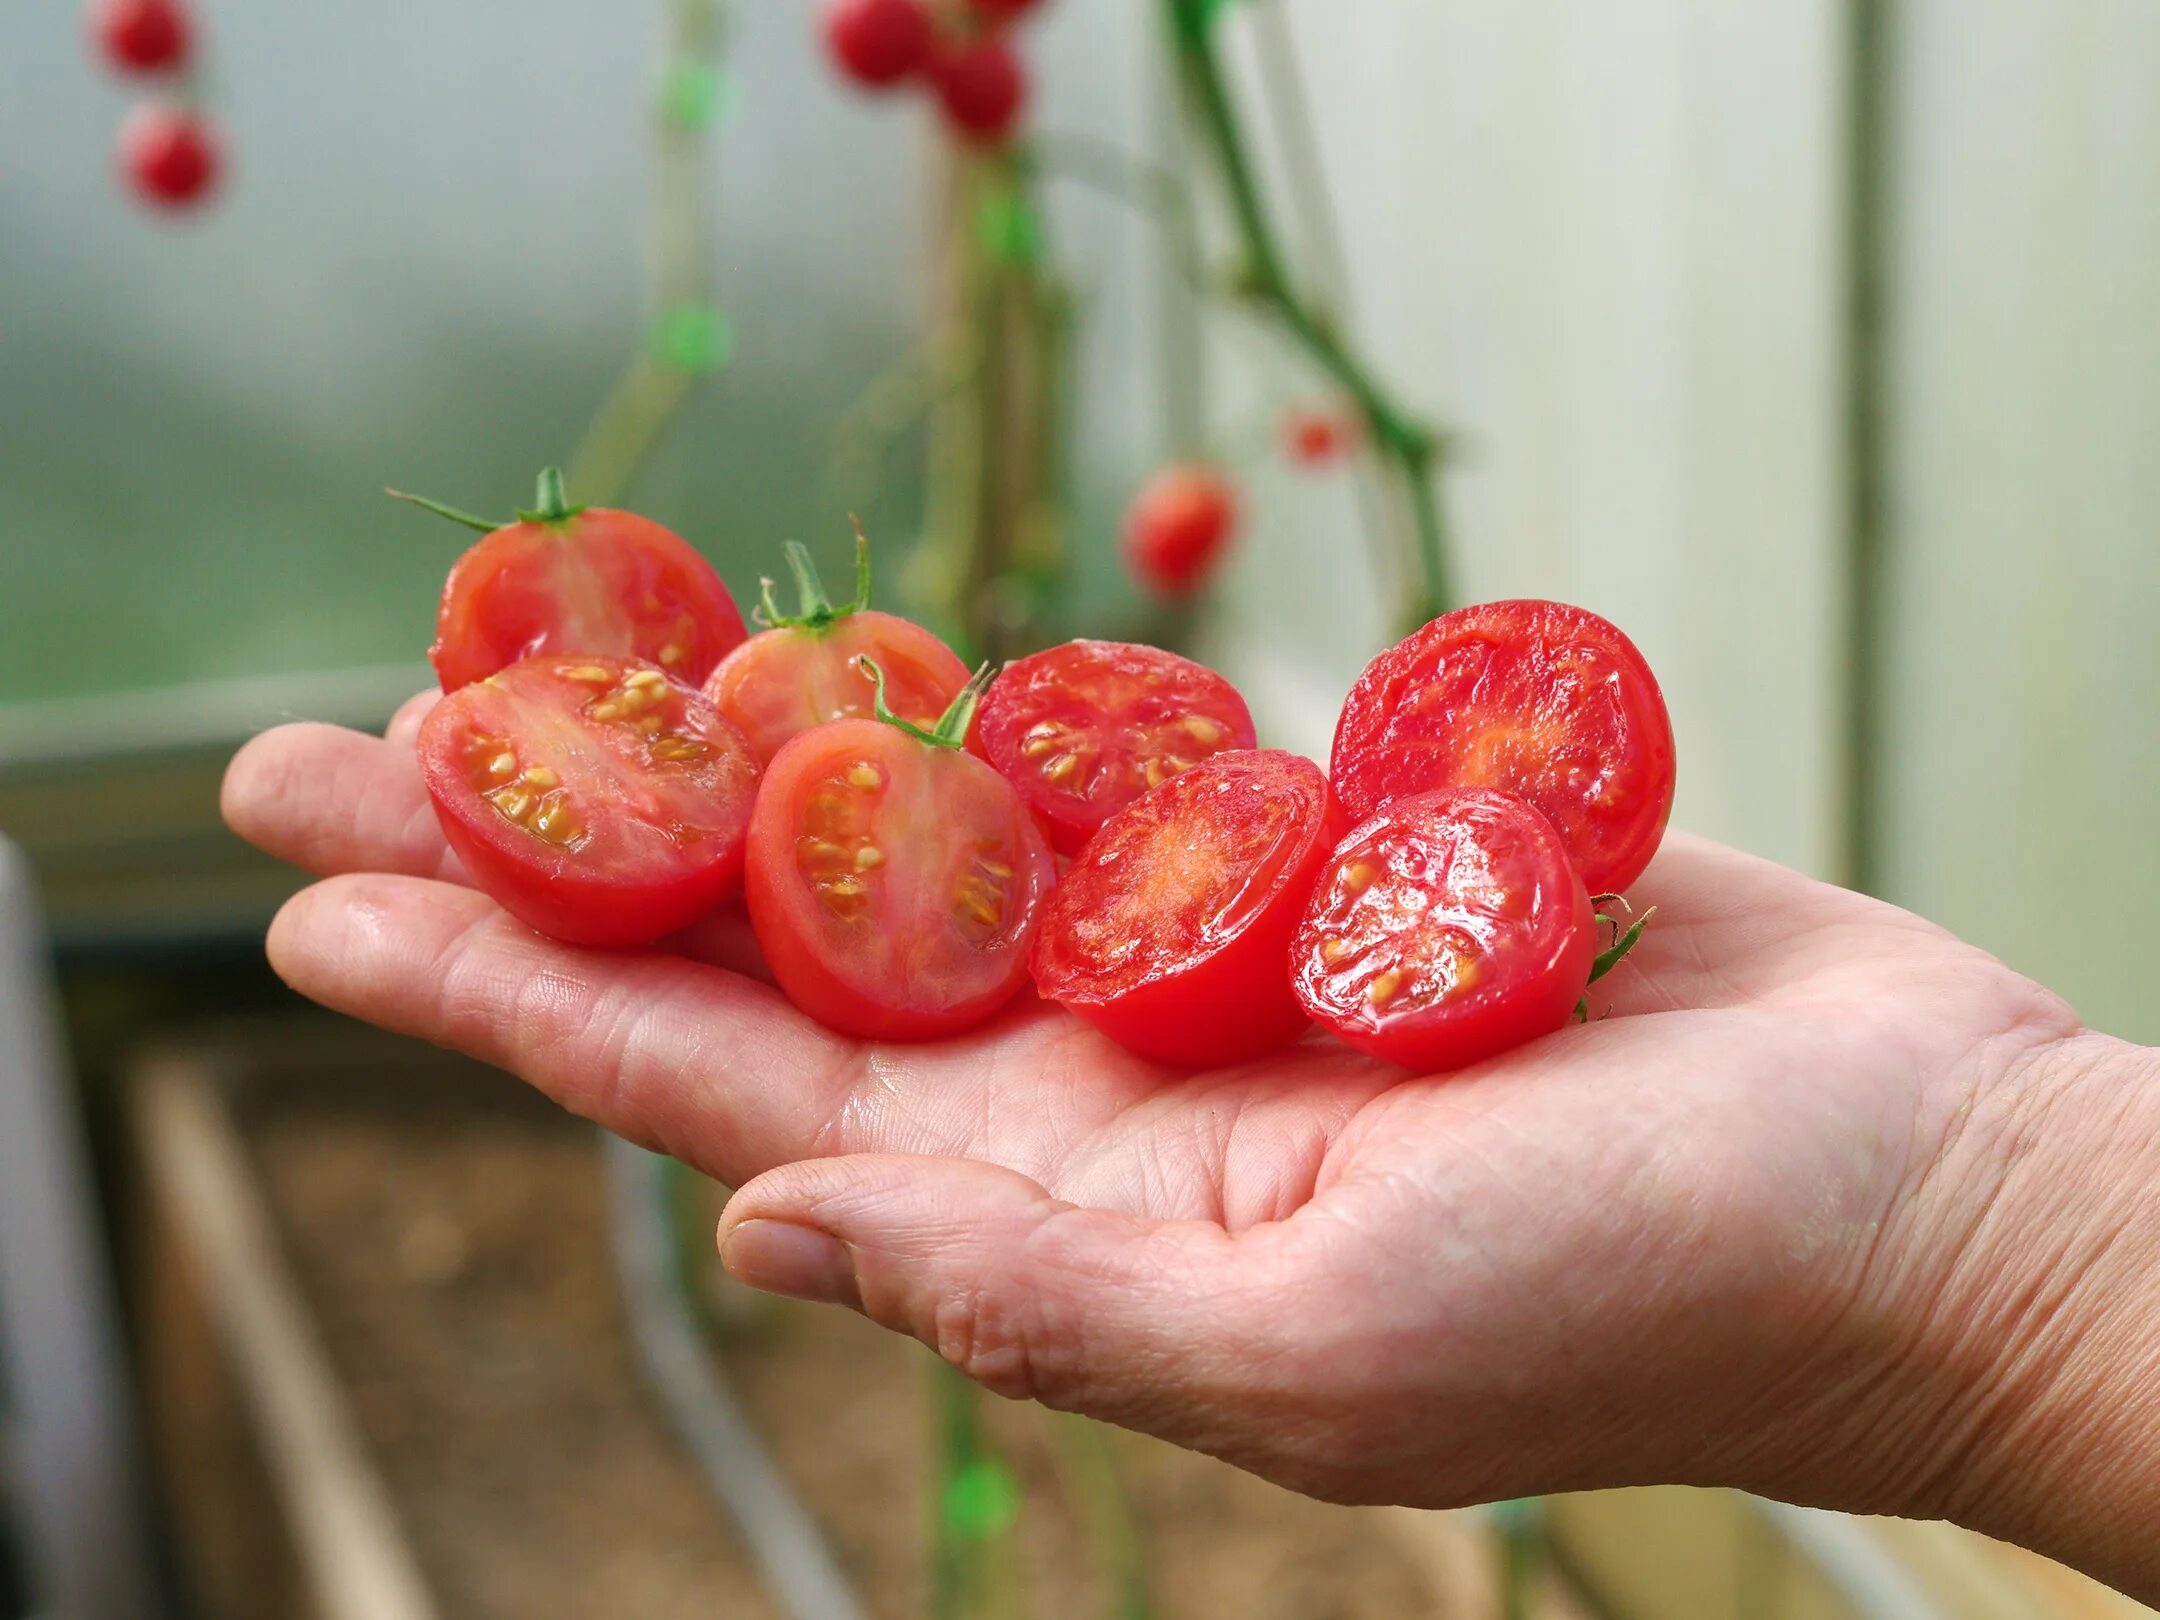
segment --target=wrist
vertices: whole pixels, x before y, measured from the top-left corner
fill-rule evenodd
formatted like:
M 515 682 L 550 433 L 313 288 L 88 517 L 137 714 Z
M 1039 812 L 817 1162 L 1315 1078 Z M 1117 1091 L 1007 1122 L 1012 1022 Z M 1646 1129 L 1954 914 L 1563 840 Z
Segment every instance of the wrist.
M 1916 1455 L 1928 1459 L 1918 1495 L 1921 1510 L 2048 1553 L 2147 1599 L 2160 1595 L 2160 1170 L 2160 1053 L 2088 1033 L 2035 1049 L 1979 1096 L 1937 1171 L 1936 1252 L 1949 1256 L 1913 1358 L 1915 1374 L 1932 1383 L 1938 1429 Z

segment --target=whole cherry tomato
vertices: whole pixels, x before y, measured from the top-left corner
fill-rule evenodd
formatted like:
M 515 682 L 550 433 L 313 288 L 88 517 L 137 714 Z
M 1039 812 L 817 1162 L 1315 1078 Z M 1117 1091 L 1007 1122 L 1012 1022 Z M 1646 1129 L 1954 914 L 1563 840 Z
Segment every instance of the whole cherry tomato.
M 1280 750 L 1225 752 L 1173 778 L 1120 810 L 1088 841 L 1051 898 L 1031 959 L 1037 988 L 1137 1054 L 1162 1062 L 1206 1068 L 1241 1061 L 1291 1041 L 1309 1025 L 1288 980 L 1288 950 L 1314 883 L 1341 826 L 1326 779 L 1315 764 Z
M 753 929 L 776 980 L 795 1005 L 832 1029 L 871 1040 L 927 1040 L 963 1031 L 1005 1005 L 1025 981 L 1028 946 L 1055 876 L 1055 859 L 1011 785 L 961 746 L 983 681 L 968 684 L 933 728 L 919 728 L 896 717 L 879 695 L 874 718 L 837 721 L 800 733 L 774 757 L 757 798 L 750 834 L 746 889 Z
M 841 73 L 860 87 L 873 90 L 888 89 L 930 70 L 937 40 L 933 20 L 921 0 L 833 0 L 824 10 L 824 34 L 828 52 Z
M 1357 424 L 1354 417 L 1341 408 L 1303 406 L 1291 411 L 1284 421 L 1282 437 L 1284 452 L 1293 463 L 1307 470 L 1321 470 L 1339 461 L 1357 441 Z
M 1012 662 L 997 679 L 982 705 L 971 746 L 1016 787 L 1062 854 L 1073 854 L 1116 811 L 1177 773 L 1223 751 L 1253 748 L 1256 736 L 1248 707 L 1231 684 L 1211 669 L 1164 650 L 1136 644 L 1085 640 L 1066 643 Z
M 1469 607 L 1444 615 L 1372 661 L 1349 693 L 1335 735 L 1331 773 L 1338 794 L 1352 816 L 1367 816 L 1399 797 L 1455 786 L 1494 786 L 1523 796 L 1552 823 L 1592 892 L 1621 891 L 1641 874 L 1658 847 L 1671 811 L 1675 784 L 1674 735 L 1658 683 L 1639 651 L 1618 628 L 1588 610 L 1548 601 L 1514 600 Z
M 964 139 L 979 145 L 1000 145 L 1011 135 L 1023 112 L 1028 92 L 1028 78 L 1018 55 L 1004 38 L 989 34 L 954 46 L 940 54 L 933 67 L 934 82 L 948 125 Z
M 693 686 L 703 681 L 725 655 L 745 639 L 746 629 L 734 600 L 710 564 L 689 544 L 666 528 L 629 512 L 567 505 L 559 473 L 551 468 L 542 473 L 536 508 L 501 527 L 417 497 L 400 496 L 486 534 L 455 563 L 444 586 L 430 659 L 446 692 L 539 653 L 599 654 L 640 659 Z
M 566 942 L 603 947 L 643 945 L 695 922 L 730 894 L 739 876 L 758 772 L 745 740 L 698 693 L 651 666 L 617 656 L 542 654 L 455 689 L 428 714 L 417 739 L 422 775 L 447 839 L 477 884 L 527 925 Z
M 192 31 L 188 15 L 178 0 L 100 0 L 92 9 L 91 21 L 94 38 L 108 63 L 121 72 L 139 75 L 163 73 L 183 66 L 188 56 Z
M 1228 478 L 1212 466 L 1197 464 L 1168 467 L 1155 475 L 1134 498 L 1125 516 L 1123 539 L 1126 561 L 1137 579 L 1156 594 L 1173 598 L 1190 595 L 1212 578 L 1236 532 L 1239 515 L 1237 492 Z
M 872 716 L 874 687 L 861 662 L 867 656 L 885 673 L 890 706 L 903 718 L 930 728 L 968 681 L 967 667 L 937 636 L 905 619 L 870 609 L 870 568 L 867 542 L 858 534 L 856 596 L 847 604 L 832 606 L 805 548 L 790 541 L 785 551 L 800 594 L 799 611 L 791 617 L 778 611 L 767 579 L 759 618 L 769 627 L 732 650 L 705 684 L 706 696 L 745 733 L 761 763 L 769 762 L 784 744 L 811 727 L 835 720 Z
M 1451 1069 L 1483 1060 L 1562 1027 L 1585 992 L 1596 954 L 1596 932 L 1589 895 L 1553 826 L 1519 796 L 1487 789 L 1467 788 L 1397 799 L 1342 840 L 1324 865 L 1299 928 L 1291 958 L 1297 995 L 1305 1011 L 1347 1043 L 1372 1055 L 1425 1073 Z
M 181 210 L 201 204 L 214 188 L 222 168 L 221 151 L 214 133 L 192 110 L 173 104 L 155 102 L 136 107 L 122 124 L 119 139 L 119 160 L 126 183 L 143 200 L 162 209 Z

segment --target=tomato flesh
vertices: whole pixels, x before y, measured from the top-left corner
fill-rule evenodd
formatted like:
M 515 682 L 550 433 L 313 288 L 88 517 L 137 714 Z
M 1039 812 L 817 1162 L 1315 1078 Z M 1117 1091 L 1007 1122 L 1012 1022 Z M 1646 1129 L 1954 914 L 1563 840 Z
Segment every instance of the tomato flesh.
M 1258 1055 L 1297 1037 L 1309 1023 L 1288 982 L 1287 952 L 1310 890 L 1340 825 L 1325 775 L 1311 762 L 1276 749 L 1225 752 L 1170 779 L 1109 819 L 1082 851 L 1051 898 L 1030 964 L 1038 989 L 1129 1049 L 1156 1061 L 1197 1067 L 1227 1064 Z
M 545 655 L 527 659 L 449 694 L 430 712 L 418 736 L 422 776 L 448 840 L 477 884 L 528 926 L 567 942 L 608 948 L 645 944 L 698 920 L 728 895 L 739 878 L 758 772 L 746 741 L 700 694 L 649 665 L 621 658 Z
M 1674 735 L 1661 691 L 1643 656 L 1619 629 L 1587 610 L 1545 601 L 1502 601 L 1445 614 L 1374 660 L 1353 687 L 1340 717 L 1330 766 L 1335 787 L 1351 816 L 1366 817 L 1399 797 L 1450 787 L 1483 786 L 1513 791 L 1533 804 L 1557 830 L 1593 892 L 1622 891 L 1639 876 L 1654 855 L 1670 815 L 1675 785 Z
M 1159 648 L 1081 639 L 1017 660 L 1003 671 L 983 701 L 971 745 L 1016 787 L 1062 854 L 1073 855 L 1114 813 L 1174 775 L 1225 751 L 1253 749 L 1256 736 L 1247 706 L 1231 684 L 1212 670 Z
M 769 762 L 786 742 L 817 725 L 845 718 L 870 718 L 875 687 L 858 660 L 870 656 L 885 676 L 888 705 L 895 714 L 928 730 L 968 680 L 968 668 L 936 635 L 906 620 L 874 610 L 858 610 L 822 628 L 780 627 L 757 634 L 728 654 L 705 685 L 706 695 L 748 738 L 761 763 Z
M 919 1040 L 953 1034 L 982 1020 L 1007 1002 L 1025 979 L 1028 946 L 1055 876 L 1054 857 L 1013 789 L 983 762 L 958 748 L 933 746 L 883 722 L 848 718 L 806 731 L 779 749 L 760 791 L 750 829 L 746 889 L 752 926 L 778 983 L 799 1008 L 834 1030 L 870 1039 Z
M 431 659 L 445 691 L 453 691 L 528 657 L 543 654 L 627 656 L 658 667 L 672 678 L 696 686 L 746 635 L 745 625 L 733 598 L 710 564 L 689 544 L 666 528 L 630 513 L 593 507 L 557 523 L 525 521 L 494 530 L 466 552 L 452 569 L 443 591 Z
M 1562 1027 L 1587 986 L 1597 940 L 1589 896 L 1554 828 L 1523 799 L 1495 790 L 1467 788 L 1399 799 L 1352 831 L 1334 850 L 1313 892 L 1290 956 L 1297 994 L 1306 1012 L 1349 1044 L 1381 1059 L 1426 1072 L 1453 1069 L 1488 1058 Z

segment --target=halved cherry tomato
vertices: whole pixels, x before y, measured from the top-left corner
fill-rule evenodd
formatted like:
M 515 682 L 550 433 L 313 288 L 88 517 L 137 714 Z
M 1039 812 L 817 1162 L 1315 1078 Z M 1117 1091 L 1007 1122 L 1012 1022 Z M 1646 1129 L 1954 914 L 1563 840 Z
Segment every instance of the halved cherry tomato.
M 1311 896 L 1291 954 L 1296 992 L 1306 1012 L 1350 1045 L 1382 1059 L 1428 1073 L 1482 1061 L 1561 1027 L 1585 991 L 1597 951 L 1590 897 L 1554 828 L 1528 802 L 1508 792 L 1467 788 L 1401 798 L 1352 831 L 1335 849 Z
M 451 691 L 527 657 L 545 653 L 630 657 L 656 665 L 673 678 L 697 686 L 747 634 L 742 616 L 721 578 L 698 552 L 674 532 L 629 512 L 567 505 L 559 476 L 551 468 L 541 476 L 538 506 L 499 528 L 428 500 L 416 503 L 487 533 L 455 563 L 444 586 L 431 658 L 445 691 Z
M 1639 651 L 1618 628 L 1588 610 L 1548 601 L 1516 600 L 1469 607 L 1444 615 L 1372 661 L 1348 695 L 1335 736 L 1331 766 L 1335 788 L 1351 816 L 1366 817 L 1399 797 L 1458 786 L 1505 788 L 1529 800 L 1555 827 L 1593 892 L 1622 891 L 1640 875 L 1657 849 L 1670 814 L 1675 786 L 1674 735 L 1658 683 Z
M 1223 751 L 1253 748 L 1256 738 L 1248 709 L 1236 690 L 1216 672 L 1170 652 L 1135 644 L 1082 640 L 1063 644 L 1010 663 L 985 698 L 971 746 L 1017 787 L 1061 854 L 1074 854 L 1111 815 L 1169 777 Z
M 745 733 L 761 763 L 768 762 L 788 740 L 811 727 L 838 719 L 870 717 L 874 687 L 859 661 L 867 655 L 885 673 L 888 699 L 896 713 L 921 727 L 930 728 L 968 681 L 968 668 L 937 636 L 907 620 L 870 609 L 870 573 L 867 542 L 858 535 L 856 596 L 851 602 L 833 607 L 804 547 L 790 541 L 785 550 L 802 598 L 797 615 L 781 615 L 772 597 L 772 581 L 766 580 L 761 619 L 770 627 L 731 651 L 705 684 L 706 696 Z
M 877 719 L 844 719 L 803 732 L 779 750 L 766 775 L 751 823 L 746 883 L 751 923 L 776 980 L 795 1005 L 832 1029 L 870 1039 L 919 1040 L 953 1034 L 989 1016 L 1011 998 L 1025 978 L 1028 946 L 1055 876 L 1054 857 L 1011 785 L 960 746 L 981 688 L 978 681 L 965 689 L 933 729 L 898 722 L 880 699 Z
M 1341 822 L 1325 776 L 1312 762 L 1276 749 L 1227 752 L 1180 774 L 1119 811 L 1091 838 L 1050 899 L 1030 964 L 1038 989 L 1129 1049 L 1158 1062 L 1214 1067 L 1250 1058 L 1296 1038 L 1309 1022 L 1290 986 L 1285 954 Z
M 648 943 L 697 920 L 728 895 L 739 876 L 759 770 L 742 735 L 692 688 L 670 681 L 658 668 L 622 658 L 543 654 L 456 689 L 431 711 L 418 734 L 422 775 L 447 838 L 477 884 L 527 925 L 569 943 L 614 947 Z

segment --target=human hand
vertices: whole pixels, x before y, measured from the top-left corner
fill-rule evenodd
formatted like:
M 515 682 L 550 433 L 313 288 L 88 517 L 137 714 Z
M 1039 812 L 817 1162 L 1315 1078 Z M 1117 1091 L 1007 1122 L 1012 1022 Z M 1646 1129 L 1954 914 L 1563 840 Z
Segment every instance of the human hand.
M 226 815 L 242 835 L 328 879 L 290 901 L 270 931 L 271 960 L 294 987 L 327 1005 L 508 1067 L 573 1111 L 737 1187 L 721 1226 L 723 1262 L 746 1283 L 853 1306 L 926 1342 L 985 1385 L 1171 1438 L 1315 1495 L 1438 1505 L 1635 1482 L 1721 1483 L 1858 1510 L 1954 1515 L 2080 1558 L 2118 1582 L 2160 1582 L 2149 1550 L 2053 1522 L 2060 1413 L 2083 1399 L 2065 1333 L 2086 1344 L 2118 1320 L 2050 1279 L 2160 1278 L 2152 1242 L 2100 1242 L 2105 1213 L 2087 1203 L 2031 1225 L 2112 1142 L 2132 1101 L 2150 1121 L 2160 1081 L 2101 1088 L 2134 1061 L 2045 991 L 1913 916 L 1699 840 L 1674 835 L 1632 898 L 1659 914 L 1631 959 L 1592 994 L 1601 1017 L 1461 1074 L 1417 1079 L 1316 1039 L 1257 1063 L 1195 1076 L 1139 1063 L 1061 1011 L 1028 1000 L 963 1038 L 933 1046 L 865 1046 L 812 1025 L 764 982 L 742 919 L 720 917 L 668 950 L 596 954 L 537 937 L 459 881 L 413 764 L 420 699 L 379 740 L 323 726 L 282 727 L 243 749 L 226 780 Z

